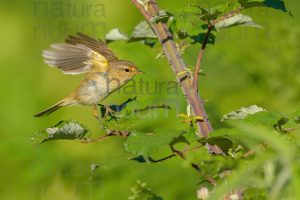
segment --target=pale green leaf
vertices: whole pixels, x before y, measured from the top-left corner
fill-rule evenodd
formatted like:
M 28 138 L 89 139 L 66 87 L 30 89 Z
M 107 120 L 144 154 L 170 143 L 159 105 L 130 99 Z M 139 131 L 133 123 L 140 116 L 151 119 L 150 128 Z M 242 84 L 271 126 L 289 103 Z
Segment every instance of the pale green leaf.
M 156 34 L 153 31 L 150 24 L 149 25 L 146 21 L 142 21 L 135 27 L 130 39 L 130 41 L 142 40 L 149 39 L 153 39 L 157 38 Z
M 258 112 L 261 112 L 266 110 L 262 108 L 255 105 L 252 105 L 248 107 L 243 107 L 237 110 L 233 111 L 229 112 L 231 113 L 226 114 L 222 117 L 222 121 L 229 120 L 237 120 L 244 119 L 246 116 L 254 114 Z
M 115 29 L 113 29 L 108 32 L 105 37 L 107 39 L 105 40 L 109 42 L 112 41 L 116 41 L 121 40 L 125 41 L 129 40 L 128 36 L 119 29 L 117 28 Z
M 252 18 L 246 15 L 240 14 L 238 14 L 234 16 L 227 19 L 222 20 L 215 24 L 215 29 L 219 31 L 219 30 L 235 26 L 247 26 L 259 28 L 261 28 L 263 27 L 259 25 L 254 22 Z
M 155 151 L 165 147 L 169 147 L 170 144 L 173 140 L 181 135 L 180 131 L 169 130 L 163 129 L 156 129 L 155 131 L 150 133 L 146 133 L 138 131 L 133 131 L 130 135 L 126 141 L 124 145 L 126 150 L 127 151 L 136 155 L 142 155 L 146 157 L 149 157 L 151 153 Z
M 52 127 L 37 131 L 33 136 L 31 136 L 29 141 L 36 147 L 43 143 L 48 141 L 65 139 L 66 140 L 83 140 L 88 138 L 89 134 L 89 130 L 83 125 L 78 122 L 71 120 L 67 121 L 62 121 Z

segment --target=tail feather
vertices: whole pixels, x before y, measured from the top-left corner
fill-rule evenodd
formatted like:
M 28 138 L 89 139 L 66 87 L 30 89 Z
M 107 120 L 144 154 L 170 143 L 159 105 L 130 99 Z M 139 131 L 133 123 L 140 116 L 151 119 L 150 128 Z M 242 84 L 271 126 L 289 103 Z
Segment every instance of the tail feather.
M 64 101 L 61 101 L 57 103 L 49 108 L 46 109 L 34 115 L 34 117 L 40 117 L 49 115 L 57 110 L 62 107 L 65 106 L 64 103 Z

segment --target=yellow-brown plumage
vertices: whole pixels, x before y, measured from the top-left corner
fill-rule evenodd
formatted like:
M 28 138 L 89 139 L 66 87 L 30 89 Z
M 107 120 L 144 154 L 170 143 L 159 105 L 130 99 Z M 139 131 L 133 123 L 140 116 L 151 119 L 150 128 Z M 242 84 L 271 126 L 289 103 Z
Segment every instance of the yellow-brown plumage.
M 66 106 L 76 105 L 93 106 L 94 110 L 93 112 L 95 116 L 98 116 L 96 109 L 99 102 L 107 97 L 111 93 L 125 84 L 134 77 L 134 75 L 141 73 L 141 72 L 132 62 L 118 59 L 115 55 L 101 40 L 97 40 L 83 34 L 79 33 L 75 36 L 69 36 L 64 44 L 59 44 L 51 45 L 51 49 L 43 51 L 43 56 L 46 63 L 51 66 L 59 68 L 66 74 L 76 74 L 87 73 L 86 77 L 81 82 L 73 92 L 51 107 L 35 115 L 37 117 L 48 115 L 60 108 Z

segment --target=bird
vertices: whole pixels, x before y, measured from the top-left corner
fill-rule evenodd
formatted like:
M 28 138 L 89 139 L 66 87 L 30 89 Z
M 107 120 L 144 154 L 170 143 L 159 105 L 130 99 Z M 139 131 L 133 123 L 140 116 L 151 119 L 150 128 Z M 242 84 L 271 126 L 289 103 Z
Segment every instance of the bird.
M 70 74 L 74 75 L 86 73 L 85 78 L 80 83 L 75 90 L 52 106 L 34 115 L 34 117 L 40 117 L 49 115 L 54 112 L 63 107 L 76 105 L 89 106 L 93 108 L 93 115 L 99 119 L 99 115 L 97 107 L 99 102 L 103 100 L 115 91 L 131 80 L 135 75 L 145 73 L 139 69 L 133 62 L 125 60 L 120 60 L 110 48 L 103 41 L 94 38 L 82 33 L 78 33 L 75 35 L 70 35 L 66 38 L 65 43 L 54 44 L 50 45 L 50 48 L 43 51 L 42 55 L 45 63 L 51 67 L 55 67 L 61 70 L 65 74 Z

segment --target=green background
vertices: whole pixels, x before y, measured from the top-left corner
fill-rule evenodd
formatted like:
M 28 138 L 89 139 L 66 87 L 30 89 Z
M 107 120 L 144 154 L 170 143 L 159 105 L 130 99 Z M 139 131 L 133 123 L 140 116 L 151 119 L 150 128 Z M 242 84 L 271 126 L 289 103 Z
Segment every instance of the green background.
M 1 26 L 0 37 L 0 80 L 1 94 L 0 103 L 1 107 L 0 118 L 0 160 L 0 199 L 126 199 L 131 194 L 130 189 L 138 179 L 146 182 L 151 189 L 166 199 L 195 199 L 199 177 L 187 164 L 176 158 L 157 164 L 140 164 L 128 160 L 129 156 L 124 150 L 122 138 L 112 138 L 100 143 L 90 144 L 82 144 L 72 141 L 57 141 L 44 144 L 35 151 L 28 140 L 35 131 L 50 126 L 63 119 L 75 119 L 90 127 L 95 138 L 102 133 L 91 113 L 91 109 L 86 107 L 77 107 L 65 108 L 46 118 L 32 118 L 33 114 L 56 102 L 70 92 L 84 76 L 63 75 L 59 70 L 49 67 L 43 63 L 41 52 L 52 43 L 62 42 L 67 35 L 81 31 L 100 38 L 109 30 L 117 27 L 129 34 L 142 17 L 130 0 L 126 1 L 109 0 L 89 1 L 19 1 L 13 0 L 0 2 L 0 22 Z M 215 128 L 221 127 L 220 119 L 223 114 L 240 107 L 255 104 L 270 110 L 286 113 L 294 111 L 300 104 L 300 49 L 300 16 L 299 12 L 300 4 L 298 0 L 289 0 L 285 5 L 294 13 L 294 19 L 279 11 L 262 8 L 247 11 L 264 29 L 241 27 L 229 29 L 218 33 L 215 46 L 209 45 L 205 54 L 203 68 L 209 77 L 201 77 L 199 85 L 201 96 L 207 101 L 205 105 Z M 155 84 L 161 81 L 167 82 L 175 79 L 165 58 L 154 59 L 159 52 L 159 48 L 151 49 L 139 43 L 116 42 L 109 45 L 119 57 L 133 61 L 146 73 L 143 77 L 136 77 L 136 81 L 142 78 L 149 83 L 150 90 L 155 91 Z M 175 115 L 185 112 L 185 101 L 180 91 L 176 94 L 168 95 L 164 86 L 160 92 L 128 95 L 123 93 L 111 95 L 103 104 L 120 103 L 130 97 L 138 96 L 140 100 L 146 101 L 150 104 L 170 104 L 174 109 L 170 112 L 160 111 L 138 123 L 140 130 L 151 131 L 153 127 L 176 128 L 179 120 Z M 189 1 L 158 0 L 160 7 L 174 12 L 186 5 Z M 183 56 L 189 65 L 194 65 L 199 47 L 194 46 Z M 85 24 L 101 22 L 104 28 L 98 32 L 83 28 Z M 76 16 L 67 12 L 68 7 L 78 11 L 90 6 L 90 10 L 84 12 L 84 16 Z M 100 167 L 95 173 L 95 178 L 91 181 L 90 165 L 99 163 Z M 55 13 L 59 4 L 64 6 L 63 13 Z M 97 6 L 104 5 L 104 16 L 97 16 L 102 14 Z M 139 85 L 136 91 L 140 91 Z

